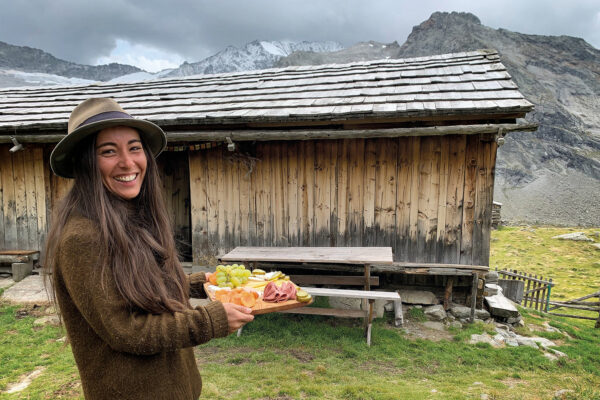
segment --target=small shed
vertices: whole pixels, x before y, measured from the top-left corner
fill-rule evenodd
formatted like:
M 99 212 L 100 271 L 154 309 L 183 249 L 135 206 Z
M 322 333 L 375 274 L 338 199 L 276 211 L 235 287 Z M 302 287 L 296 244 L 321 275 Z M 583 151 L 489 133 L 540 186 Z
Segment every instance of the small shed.
M 211 264 L 218 255 L 240 246 L 391 246 L 396 261 L 488 265 L 495 163 L 498 143 L 507 132 L 535 130 L 537 125 L 521 120 L 534 107 L 520 92 L 493 49 L 406 59 L 392 59 L 336 65 L 305 66 L 117 84 L 98 84 L 82 86 L 0 89 L 0 249 L 41 249 L 55 205 L 71 183 L 51 174 L 48 158 L 54 144 L 64 136 L 70 111 L 88 97 L 113 97 L 132 115 L 153 121 L 167 132 L 170 147 L 158 159 L 164 180 L 164 190 L 183 258 L 198 264 Z M 15 141 L 23 145 L 23 150 L 11 152 Z

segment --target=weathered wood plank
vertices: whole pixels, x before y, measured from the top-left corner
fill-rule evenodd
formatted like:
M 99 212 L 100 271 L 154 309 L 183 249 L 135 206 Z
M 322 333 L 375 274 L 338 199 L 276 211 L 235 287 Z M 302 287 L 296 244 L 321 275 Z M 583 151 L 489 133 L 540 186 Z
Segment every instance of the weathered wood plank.
M 264 242 L 266 246 L 274 246 L 273 236 L 274 217 L 273 214 L 273 180 L 272 180 L 274 164 L 272 153 L 273 150 L 271 144 L 267 142 L 263 148 L 263 180 L 262 182 L 264 190 L 263 209 L 265 225 L 264 228 Z
M 377 155 L 379 142 L 375 139 L 367 139 L 365 142 L 365 149 L 363 177 L 364 186 L 363 205 L 363 229 L 362 233 L 363 239 L 363 245 L 367 246 L 371 246 L 375 245 L 375 241 L 376 231 L 375 227 L 376 189 L 376 178 L 380 170 L 380 164 Z
M 430 221 L 433 217 L 432 212 L 432 197 L 434 196 L 432 179 L 434 159 L 435 158 L 434 149 L 435 144 L 432 137 L 421 138 L 420 156 L 418 166 L 419 173 L 418 190 L 418 217 L 417 224 L 418 228 L 417 247 L 416 262 L 430 262 L 429 253 L 431 244 Z
M 264 184 L 264 179 L 263 177 L 265 169 L 268 168 L 268 162 L 265 158 L 264 150 L 265 144 L 257 145 L 257 157 L 260 161 L 257 165 L 256 173 L 253 177 L 253 183 L 254 191 L 253 191 L 256 201 L 256 239 L 254 245 L 261 246 L 265 246 L 266 215 L 265 214 L 267 200 L 266 199 L 267 193 Z
M 302 234 L 302 246 L 314 245 L 314 196 L 315 192 L 314 188 L 315 184 L 315 153 L 314 142 L 309 141 L 301 143 L 303 161 L 302 170 L 302 186 L 303 190 L 302 195 L 302 216 L 301 220 Z
M 217 209 L 218 237 L 218 254 L 223 254 L 228 251 L 230 246 L 229 237 L 230 233 L 229 228 L 228 214 L 231 200 L 230 191 L 231 180 L 228 173 L 229 167 L 225 157 L 224 150 L 220 147 L 215 148 L 216 152 L 217 178 L 216 187 L 217 199 L 216 197 Z
M 395 210 L 397 225 L 394 252 L 395 260 L 408 260 L 409 256 L 408 252 L 410 240 L 410 213 L 411 191 L 412 155 L 412 150 L 411 145 L 413 141 L 409 138 L 396 139 L 398 151 L 397 161 L 397 198 Z
M 302 189 L 298 179 L 299 173 L 299 142 L 290 142 L 287 146 L 287 202 L 288 224 L 288 240 L 290 246 L 300 246 L 300 222 L 299 214 L 300 208 L 298 203 L 299 201 L 299 193 Z
M 239 240 L 239 245 L 244 246 L 252 245 L 251 240 L 250 230 L 255 228 L 255 224 L 252 209 L 250 202 L 255 202 L 251 195 L 251 174 L 254 173 L 256 166 L 252 164 L 253 161 L 245 155 L 243 153 L 241 156 L 247 161 L 238 163 L 239 198 L 239 209 L 240 223 L 239 227 L 240 231 Z
M 13 154 L 9 153 L 0 158 L 0 172 L 3 191 L 3 195 L 4 235 L 4 243 L 5 248 L 18 248 L 17 225 L 16 202 L 16 197 L 13 170 Z
M 40 250 L 42 251 L 41 258 L 45 255 L 45 247 L 47 228 L 47 212 L 51 205 L 46 202 L 47 194 L 45 183 L 44 160 L 43 148 L 36 147 L 32 149 L 34 167 L 33 168 L 35 185 L 36 199 L 37 235 Z
M 37 212 L 36 205 L 36 195 L 34 155 L 32 151 L 26 151 L 24 154 L 24 176 L 26 193 L 27 215 L 27 220 L 28 248 L 39 250 L 41 247 L 38 236 Z
M 362 234 L 364 221 L 363 217 L 364 205 L 364 194 L 365 190 L 364 185 L 365 155 L 365 139 L 358 139 L 350 143 L 349 164 L 348 204 L 348 226 L 349 244 L 353 246 L 363 246 L 363 241 Z
M 190 152 L 188 163 L 190 174 L 190 198 L 191 212 L 192 252 L 194 265 L 202 265 L 207 263 L 206 255 L 210 253 L 208 241 L 209 234 L 208 227 L 208 210 L 207 197 L 208 175 L 207 158 L 204 151 Z
M 336 242 L 337 246 L 349 246 L 348 215 L 349 183 L 349 163 L 350 141 L 346 139 L 340 141 L 337 150 L 337 202 L 337 211 L 336 215 L 337 219 L 337 229 Z
M 315 144 L 315 209 L 314 213 L 315 219 L 315 245 L 322 246 L 329 246 L 329 236 L 331 232 L 330 222 L 331 206 L 331 190 L 330 173 L 331 141 L 322 141 Z
M 414 137 L 410 139 L 411 142 L 410 147 L 412 151 L 412 155 L 410 165 L 410 182 L 411 188 L 410 192 L 409 215 L 409 228 L 408 255 L 408 261 L 417 261 L 419 256 L 418 247 L 419 238 L 420 234 L 419 229 L 419 210 L 420 186 L 420 175 L 419 166 L 421 163 L 420 159 L 421 149 L 421 138 Z
M 450 137 L 442 137 L 440 140 L 440 156 L 439 179 L 439 191 L 437 217 L 436 250 L 435 262 L 442 262 L 446 247 L 446 233 L 448 228 L 446 224 L 447 206 L 447 199 L 449 172 L 450 142 Z
M 284 204 L 282 179 L 283 175 L 283 157 L 281 156 L 282 148 L 281 142 L 271 142 L 272 156 L 272 163 L 271 167 L 272 175 L 271 182 L 273 226 L 273 246 L 281 246 L 286 244 L 285 233 L 283 226 L 285 215 L 285 208 Z
M 460 249 L 462 226 L 463 202 L 464 189 L 465 169 L 466 136 L 452 136 L 448 138 L 449 144 L 449 156 L 448 165 L 449 167 L 448 176 L 446 206 L 446 217 L 445 238 L 443 248 L 444 249 L 442 257 L 439 261 L 446 263 L 458 263 L 460 260 Z
M 316 284 L 321 285 L 341 285 L 364 286 L 365 280 L 364 276 L 350 276 L 346 275 L 342 276 L 338 275 L 290 275 L 290 280 L 297 285 L 305 286 L 306 285 L 311 286 Z M 370 286 L 379 286 L 379 277 L 375 276 L 370 276 Z
M 378 146 L 382 147 L 381 151 L 380 166 L 379 173 L 376 179 L 377 184 L 375 192 L 376 196 L 376 216 L 375 221 L 377 228 L 376 246 L 391 246 L 396 249 L 396 216 L 397 193 L 399 183 L 397 178 L 398 176 L 398 141 L 393 139 L 381 139 Z
M 220 150 L 217 148 L 216 148 L 206 150 L 208 183 L 207 188 L 207 215 L 208 237 L 208 246 L 206 257 L 209 259 L 215 258 L 219 253 L 219 199 L 217 188 L 220 184 L 218 175 Z
M 330 140 L 329 156 L 329 182 L 330 188 L 329 192 L 331 209 L 330 208 L 329 223 L 330 228 L 329 235 L 329 246 L 333 247 L 338 245 L 337 243 L 338 231 L 337 233 L 338 223 L 337 219 L 338 211 L 338 148 L 343 144 L 338 140 Z
M 393 258 L 391 247 L 238 247 L 220 258 L 224 261 L 242 261 L 308 263 L 312 262 L 319 263 L 360 264 L 392 264 Z
M 7 159 L 8 161 L 8 157 L 0 157 L 0 186 L 1 184 L 0 191 L 0 250 L 9 247 L 5 245 L 5 235 L 4 204 L 4 200 L 3 179 L 3 175 L 2 171 L 6 168 L 5 165 Z M 0 145 L 0 154 L 9 154 L 10 146 Z
M 18 248 L 29 248 L 27 227 L 28 227 L 27 205 L 25 181 L 24 162 L 24 152 L 22 151 L 13 154 L 13 176 L 15 195 L 15 206 L 17 230 L 17 242 Z
M 463 207 L 462 230 L 460 258 L 460 264 L 469 264 L 473 263 L 473 245 L 474 223 L 477 180 L 479 144 L 480 142 L 479 137 L 478 136 L 468 137 L 465 158 L 466 167 L 465 168 L 464 194 Z

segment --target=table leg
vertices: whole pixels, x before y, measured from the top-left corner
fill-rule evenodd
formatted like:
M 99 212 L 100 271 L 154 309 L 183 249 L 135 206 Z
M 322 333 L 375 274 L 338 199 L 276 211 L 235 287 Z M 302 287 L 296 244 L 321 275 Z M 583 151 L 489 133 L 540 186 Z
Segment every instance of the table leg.
M 372 309 L 372 304 L 369 303 L 369 308 L 367 308 L 367 300 L 363 298 L 363 307 L 365 310 L 365 320 L 364 322 L 365 334 L 366 336 L 368 334 L 367 330 L 369 329 L 370 324 L 369 309 Z M 365 263 L 364 268 L 364 276 L 365 280 L 364 285 L 364 290 L 369 291 L 370 291 L 370 265 Z

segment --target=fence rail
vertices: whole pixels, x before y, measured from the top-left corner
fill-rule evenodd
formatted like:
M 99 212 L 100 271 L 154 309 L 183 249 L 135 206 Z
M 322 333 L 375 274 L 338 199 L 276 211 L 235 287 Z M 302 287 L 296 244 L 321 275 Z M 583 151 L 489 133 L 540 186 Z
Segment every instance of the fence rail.
M 551 306 L 548 311 L 554 310 L 560 308 L 566 308 L 597 312 L 599 317 L 593 317 L 577 315 L 558 313 L 553 312 L 548 314 L 566 317 L 590 320 L 596 320 L 595 328 L 600 328 L 600 291 L 575 299 L 562 302 L 558 302 L 550 301 Z M 592 298 L 598 298 L 599 301 L 584 301 Z
M 538 276 L 533 274 L 529 274 L 515 270 L 511 271 L 505 270 L 497 270 L 500 278 L 505 279 L 520 280 L 524 281 L 523 299 L 521 305 L 525 307 L 532 308 L 539 311 L 543 311 L 547 312 L 550 304 L 550 300 L 551 288 L 556 285 L 552 282 L 552 278 L 547 279 L 542 276 Z

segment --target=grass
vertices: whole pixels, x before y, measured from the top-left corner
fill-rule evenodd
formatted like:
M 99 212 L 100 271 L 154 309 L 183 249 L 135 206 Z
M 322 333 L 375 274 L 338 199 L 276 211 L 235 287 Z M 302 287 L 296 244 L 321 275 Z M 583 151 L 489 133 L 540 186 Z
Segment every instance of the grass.
M 232 336 L 210 342 L 195 349 L 203 380 L 203 399 L 480 399 L 483 393 L 490 399 L 552 399 L 557 390 L 569 389 L 562 399 L 600 399 L 600 331 L 585 321 L 557 317 L 521 309 L 526 326 L 518 331 L 521 335 L 542 336 L 559 343 L 558 349 L 569 356 L 555 361 L 548 360 L 541 350 L 525 347 L 496 349 L 486 344 L 468 345 L 468 339 L 472 333 L 493 333 L 493 326 L 480 323 L 450 330 L 455 338 L 436 342 L 413 338 L 392 325 L 392 316 L 377 320 L 373 328 L 371 348 L 366 346 L 359 320 L 348 320 L 314 316 L 268 314 L 260 316 L 245 328 L 241 337 Z M 56 327 L 37 328 L 32 322 L 45 310 L 19 307 L 0 303 L 0 399 L 83 399 L 74 361 L 69 347 L 59 341 L 64 334 Z M 518 228 L 506 228 L 493 233 L 491 266 L 535 272 L 555 278 L 557 293 L 570 298 L 596 291 L 588 284 L 598 280 L 597 253 L 589 252 L 585 243 L 554 241 L 550 237 L 570 230 L 553 228 L 534 228 L 534 232 Z M 12 394 L 2 393 L 7 387 L 38 367 L 46 368 L 24 391 Z M 566 333 L 545 332 L 544 322 Z M 419 322 L 423 318 L 422 313 L 416 312 L 405 316 Z

